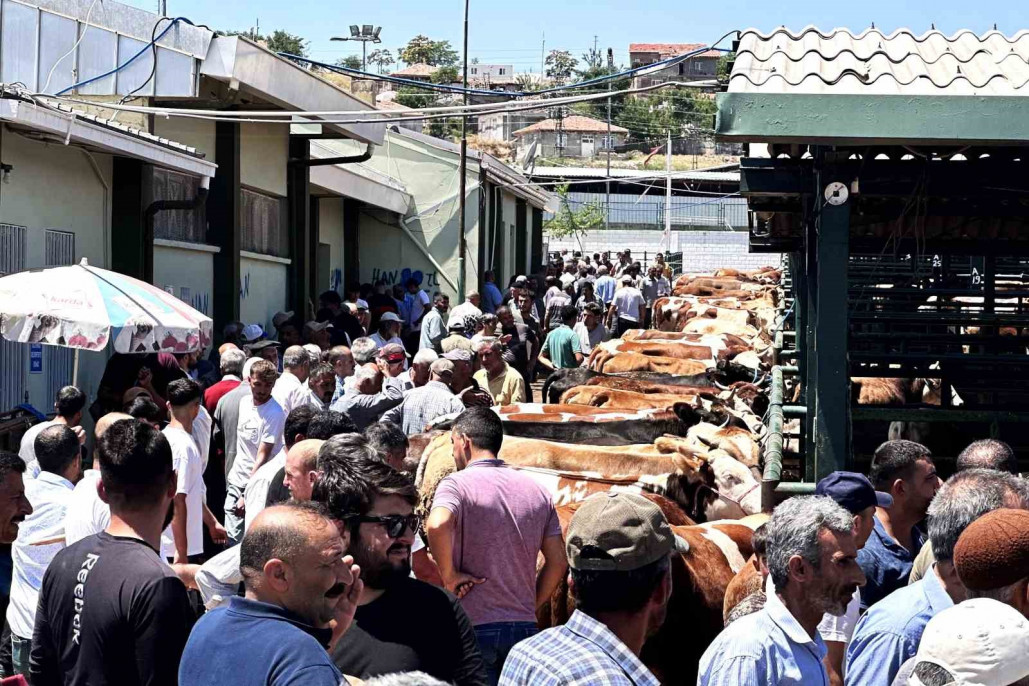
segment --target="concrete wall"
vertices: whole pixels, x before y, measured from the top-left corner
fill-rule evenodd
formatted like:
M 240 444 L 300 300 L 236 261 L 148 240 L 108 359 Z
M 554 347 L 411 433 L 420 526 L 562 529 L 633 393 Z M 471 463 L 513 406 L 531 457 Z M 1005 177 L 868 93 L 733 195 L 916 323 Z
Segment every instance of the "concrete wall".
M 240 318 L 245 323 L 259 323 L 267 330 L 271 329 L 271 319 L 276 312 L 286 310 L 288 294 L 288 260 L 265 256 L 257 256 L 252 253 L 242 253 L 240 268 L 241 277 L 240 294 Z
M 684 271 L 707 271 L 719 268 L 752 269 L 767 265 L 778 265 L 781 259 L 779 254 L 749 253 L 748 235 L 747 231 L 673 231 L 671 237 L 671 252 L 683 252 Z M 587 253 L 631 249 L 635 259 L 643 260 L 645 251 L 649 262 L 654 253 L 666 250 L 662 231 L 622 230 L 594 231 L 582 239 L 582 248 L 574 237 L 555 239 L 544 236 L 549 251 L 584 249 Z
M 279 124 L 243 123 L 241 130 L 241 185 L 282 197 L 287 195 L 287 170 L 289 135 L 289 127 Z
M 154 283 L 208 316 L 213 316 L 213 305 L 212 298 L 214 273 L 213 266 L 214 253 L 218 249 L 211 246 L 198 246 L 194 248 L 189 244 L 164 241 L 157 239 L 154 248 Z
M 319 242 L 330 246 L 329 255 L 329 280 L 325 283 L 319 283 L 318 292 L 338 286 L 343 283 L 344 251 L 343 198 L 321 197 L 319 201 Z
M 456 304 L 458 277 L 458 192 L 459 186 L 457 154 L 430 144 L 387 132 L 389 156 L 380 150 L 365 164 L 401 180 L 413 198 L 413 205 L 402 220 L 398 215 L 365 206 L 359 214 L 360 278 L 361 282 L 372 282 L 380 277 L 393 284 L 408 275 L 421 276 L 423 290 L 446 292 Z M 468 159 L 466 211 L 466 253 L 465 270 L 466 290 L 476 284 L 480 268 L 478 261 L 478 160 Z M 406 234 L 398 225 L 403 220 L 411 235 Z
M 200 152 L 204 154 L 206 159 L 212 162 L 217 162 L 215 155 L 216 143 L 216 122 L 182 117 L 154 117 L 153 134 L 194 147 Z
M 7 184 L 3 185 L 0 222 L 25 227 L 25 268 L 45 267 L 45 231 L 50 229 L 75 233 L 73 264 L 84 256 L 92 266 L 107 267 L 110 253 L 110 197 L 105 198 L 104 188 L 82 149 L 33 141 L 5 130 L 3 137 L 3 162 L 14 167 Z M 22 368 L 20 379 L 0 378 L 9 391 L 24 385 L 29 394 L 29 402 L 43 411 L 52 411 L 54 394 L 60 386 L 71 382 L 71 353 L 45 345 L 43 373 L 28 374 L 28 345 L 0 343 L 11 369 Z M 108 354 L 83 351 L 80 355 L 79 385 L 89 394 L 95 394 Z M 112 161 L 110 155 L 94 154 L 101 175 L 110 185 L 112 177 Z M 59 378 L 51 379 L 49 364 L 61 360 Z

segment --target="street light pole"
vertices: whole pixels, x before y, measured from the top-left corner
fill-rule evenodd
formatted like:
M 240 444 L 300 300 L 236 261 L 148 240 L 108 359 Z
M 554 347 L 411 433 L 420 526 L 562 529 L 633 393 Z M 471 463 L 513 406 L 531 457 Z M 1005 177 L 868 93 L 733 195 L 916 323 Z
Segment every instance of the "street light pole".
M 465 295 L 466 229 L 466 186 L 467 164 L 467 116 L 465 108 L 462 114 L 459 173 L 459 211 L 458 280 L 458 289 L 457 298 L 459 302 L 464 302 Z M 463 47 L 463 103 L 466 109 L 468 105 L 468 28 L 469 0 L 465 0 L 464 6 Z M 480 156 L 480 166 L 484 162 Z
M 377 44 L 382 42 L 380 37 L 381 27 L 377 27 L 369 24 L 361 26 L 355 25 L 350 26 L 350 35 L 341 37 L 337 36 L 331 37 L 330 41 L 359 41 L 362 45 L 362 71 L 367 72 L 367 60 L 366 49 L 369 42 Z

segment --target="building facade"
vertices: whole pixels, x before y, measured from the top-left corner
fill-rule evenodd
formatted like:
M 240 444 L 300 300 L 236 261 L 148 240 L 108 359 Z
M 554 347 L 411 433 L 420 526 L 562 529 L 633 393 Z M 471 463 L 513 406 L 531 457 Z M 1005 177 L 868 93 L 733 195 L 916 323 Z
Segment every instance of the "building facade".
M 532 145 L 536 145 L 536 156 L 549 157 L 592 158 L 625 143 L 629 130 L 592 118 L 579 115 L 573 115 L 562 119 L 549 118 L 513 132 L 513 136 L 517 141 L 517 155 L 525 156 Z

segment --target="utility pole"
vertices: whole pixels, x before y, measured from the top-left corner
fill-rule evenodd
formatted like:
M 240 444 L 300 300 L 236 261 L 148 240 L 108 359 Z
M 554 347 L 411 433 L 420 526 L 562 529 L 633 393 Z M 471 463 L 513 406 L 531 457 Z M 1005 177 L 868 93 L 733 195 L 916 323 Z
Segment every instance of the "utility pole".
M 671 191 L 672 185 L 671 168 L 671 148 L 672 142 L 670 128 L 667 133 L 666 154 L 666 191 L 665 214 L 665 251 L 670 253 L 671 233 L 671 203 L 672 195 Z
M 606 208 L 605 223 L 605 229 L 610 229 L 610 182 L 612 139 L 611 128 L 612 106 L 612 101 L 610 95 L 612 88 L 612 80 L 608 80 L 607 117 L 606 163 L 605 196 L 605 204 Z M 613 72 L 613 49 L 609 47 L 607 51 L 607 63 L 609 72 Z
M 458 290 L 457 299 L 460 303 L 464 303 L 465 293 L 465 265 L 466 243 L 465 230 L 467 153 L 467 110 L 462 110 L 459 176 L 459 233 L 458 256 Z M 465 0 L 464 7 L 463 46 L 463 104 L 466 109 L 468 105 L 468 26 L 469 0 Z M 480 155 L 480 165 L 484 163 Z M 479 193 L 484 192 L 481 187 Z

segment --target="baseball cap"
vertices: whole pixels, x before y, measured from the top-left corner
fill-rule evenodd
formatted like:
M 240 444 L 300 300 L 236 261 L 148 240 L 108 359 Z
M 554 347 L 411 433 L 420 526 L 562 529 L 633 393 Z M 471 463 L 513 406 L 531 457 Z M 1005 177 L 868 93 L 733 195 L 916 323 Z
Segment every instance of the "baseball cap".
M 876 491 L 867 477 L 859 473 L 843 471 L 837 471 L 831 473 L 819 481 L 816 486 L 815 494 L 829 497 L 853 514 L 858 514 L 870 506 L 877 506 L 887 508 L 893 505 L 893 498 L 887 493 Z
M 953 560 L 960 580 L 967 588 L 977 590 L 991 590 L 1005 587 L 1029 576 L 1029 511 L 1003 508 L 984 514 L 974 521 L 962 532 L 954 548 Z
M 689 547 L 686 541 L 675 535 L 659 507 L 641 495 L 608 491 L 593 495 L 585 500 L 574 514 L 567 528 L 566 551 L 570 567 L 581 570 L 608 571 L 630 571 L 652 563 L 673 552 L 687 552 Z
M 278 329 L 285 323 L 291 319 L 294 315 L 294 311 L 280 311 L 273 316 L 272 321 L 274 328 Z
M 378 357 L 392 363 L 403 361 L 406 359 L 407 355 L 406 351 L 402 345 L 396 344 L 387 344 L 381 348 L 377 354 Z
M 523 275 L 520 275 L 515 278 L 514 283 L 516 285 L 525 285 L 527 282 L 527 277 Z
M 464 322 L 461 318 L 453 318 L 453 320 L 449 322 L 448 327 L 449 330 L 462 331 L 466 328 Z
M 632 283 L 634 279 L 631 275 L 626 274 L 621 277 L 621 282 L 624 283 Z
M 443 355 L 443 359 L 453 362 L 471 362 L 473 358 L 471 351 L 462 348 L 458 348 L 448 352 Z
M 430 366 L 431 373 L 441 376 L 448 377 L 453 375 L 454 367 L 452 361 L 441 358 L 434 361 Z
M 996 600 L 985 598 L 977 598 L 964 601 L 937 614 L 927 623 L 915 657 L 915 663 L 928 662 L 946 670 L 955 678 L 953 683 L 971 686 L 1005 686 L 1015 683 L 1029 675 L 1029 621 L 1013 608 Z M 913 673 L 908 682 L 912 686 L 922 686 L 922 681 Z
M 281 345 L 278 341 L 270 340 L 261 340 L 254 343 L 248 345 L 251 352 L 256 352 L 272 346 L 277 347 L 281 347 Z
M 402 322 L 401 318 L 396 314 L 392 312 L 387 311 L 381 315 L 379 321 L 382 322 L 384 321 L 389 322 Z
M 243 327 L 242 336 L 245 342 L 252 343 L 264 337 L 265 333 L 262 327 L 258 324 L 249 324 Z
M 332 322 L 325 322 L 309 321 L 305 323 L 305 326 L 303 327 L 311 332 L 320 332 L 333 327 Z
M 356 304 L 358 310 L 368 310 L 369 308 L 368 302 L 362 299 L 357 299 Z

